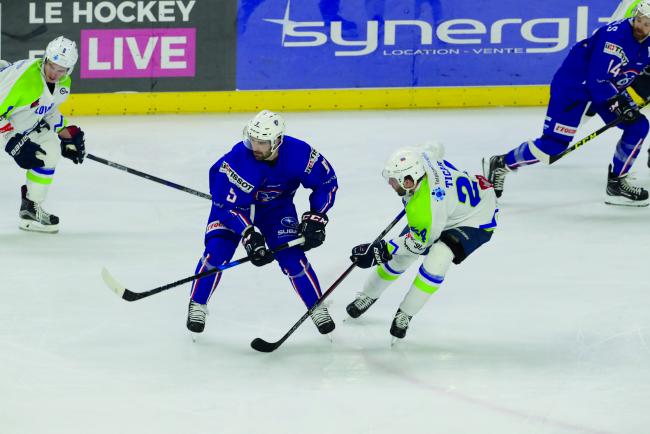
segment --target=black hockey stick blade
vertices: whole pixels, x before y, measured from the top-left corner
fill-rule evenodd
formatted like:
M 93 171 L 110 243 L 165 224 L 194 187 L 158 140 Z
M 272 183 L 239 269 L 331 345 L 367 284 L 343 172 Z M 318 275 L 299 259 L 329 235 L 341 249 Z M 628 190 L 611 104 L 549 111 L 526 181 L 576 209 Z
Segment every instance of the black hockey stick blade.
M 253 349 L 260 352 L 268 353 L 272 352 L 285 342 L 302 323 L 310 316 L 311 312 L 319 306 L 347 276 L 357 265 L 353 263 L 348 268 L 328 289 L 319 300 L 319 302 L 306 312 L 281 339 L 275 342 L 269 342 L 258 337 L 253 340 L 250 344 Z
M 347 276 L 357 265 L 353 262 L 345 271 L 330 287 L 322 296 L 315 305 L 310 308 L 278 341 L 273 342 L 269 342 L 258 337 L 252 340 L 250 344 L 251 348 L 260 352 L 269 353 L 274 351 L 283 344 L 304 321 L 310 316 L 311 312 L 319 306 Z M 373 242 L 377 242 L 383 238 L 399 221 L 406 213 L 404 208 L 379 235 Z

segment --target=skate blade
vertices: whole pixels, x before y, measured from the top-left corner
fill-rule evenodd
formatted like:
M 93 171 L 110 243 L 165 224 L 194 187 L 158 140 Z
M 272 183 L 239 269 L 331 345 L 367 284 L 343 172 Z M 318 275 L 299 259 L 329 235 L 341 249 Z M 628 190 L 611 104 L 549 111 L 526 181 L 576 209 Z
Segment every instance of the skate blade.
M 200 334 L 192 332 L 189 332 L 193 343 L 198 343 L 200 339 Z
M 19 229 L 30 232 L 49 233 L 53 234 L 58 233 L 59 229 L 58 225 L 43 225 L 37 222 L 30 220 L 21 219 L 19 226 Z
M 490 179 L 488 178 L 489 172 L 489 158 L 483 157 L 482 160 L 482 167 L 483 175 L 484 177 Z
M 639 207 L 646 207 L 650 205 L 650 200 L 640 201 L 634 201 L 629 199 L 616 197 L 607 197 L 604 202 L 605 204 L 610 205 L 616 206 Z

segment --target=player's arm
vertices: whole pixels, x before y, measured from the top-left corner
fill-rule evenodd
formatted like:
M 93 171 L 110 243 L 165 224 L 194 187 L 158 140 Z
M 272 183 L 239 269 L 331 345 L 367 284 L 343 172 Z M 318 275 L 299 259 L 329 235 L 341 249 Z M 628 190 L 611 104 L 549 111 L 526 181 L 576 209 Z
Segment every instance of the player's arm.
M 299 231 L 300 235 L 306 238 L 303 246 L 303 250 L 308 250 L 322 245 L 325 239 L 325 228 L 329 220 L 326 214 L 334 204 L 338 184 L 336 175 L 332 166 L 322 155 L 312 148 L 303 170 L 301 182 L 304 187 L 313 190 L 309 197 L 310 209 L 302 215 Z
M 212 224 L 215 229 L 226 229 L 241 235 L 252 224 L 250 216 L 251 212 L 251 206 L 254 200 L 254 181 L 246 165 L 233 156 L 231 151 L 213 165 L 210 171 L 210 191 L 213 203 L 210 219 L 208 226 Z
M 618 96 L 619 92 L 614 83 L 616 77 L 620 74 L 623 67 L 623 60 L 625 56 L 623 42 L 621 40 L 621 27 L 629 27 L 630 23 L 626 20 L 621 20 L 612 23 L 607 27 L 598 31 L 593 42 L 592 52 L 587 65 L 587 77 L 586 84 L 594 104 L 604 106 L 608 106 L 612 100 Z

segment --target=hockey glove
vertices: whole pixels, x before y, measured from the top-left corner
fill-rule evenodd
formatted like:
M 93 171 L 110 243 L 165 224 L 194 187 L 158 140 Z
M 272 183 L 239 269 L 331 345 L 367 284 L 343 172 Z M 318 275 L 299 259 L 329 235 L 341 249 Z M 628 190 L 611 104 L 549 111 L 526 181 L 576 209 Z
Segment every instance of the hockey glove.
M 253 226 L 249 226 L 244 232 L 242 236 L 242 242 L 249 258 L 251 259 L 252 264 L 259 267 L 268 264 L 274 260 L 273 252 L 266 248 L 264 237 L 260 232 L 256 231 Z
M 46 153 L 40 146 L 29 139 L 30 138 L 19 133 L 10 138 L 6 144 L 5 151 L 11 155 L 20 167 L 27 170 L 42 167 L 44 166 L 44 161 L 38 157 L 39 153 L 43 157 Z
M 72 138 L 61 138 L 60 147 L 61 145 L 61 155 L 65 158 L 72 160 L 76 164 L 81 164 L 83 161 L 86 154 L 85 145 L 84 133 L 78 126 L 70 126 L 66 128 L 71 137 Z
M 631 97 L 627 92 L 623 91 L 612 98 L 608 101 L 609 107 L 609 111 L 617 115 L 625 123 L 631 123 L 635 121 L 640 117 L 640 113 L 638 105 L 633 101 Z
M 361 268 L 367 268 L 390 261 L 392 256 L 388 250 L 387 243 L 383 240 L 381 240 L 372 244 L 361 244 L 353 248 L 350 258 L 352 262 Z
M 325 214 L 314 212 L 305 212 L 302 216 L 302 220 L 299 227 L 299 235 L 303 236 L 305 239 L 302 249 L 306 251 L 319 246 L 322 245 L 326 237 L 325 228 L 328 222 L 328 218 Z

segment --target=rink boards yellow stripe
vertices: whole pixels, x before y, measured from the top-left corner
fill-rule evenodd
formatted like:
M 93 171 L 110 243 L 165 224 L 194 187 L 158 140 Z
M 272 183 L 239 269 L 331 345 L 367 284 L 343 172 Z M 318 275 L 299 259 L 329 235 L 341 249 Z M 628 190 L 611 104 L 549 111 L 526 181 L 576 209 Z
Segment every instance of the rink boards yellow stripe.
M 549 86 L 544 86 L 498 87 L 411 88 L 377 89 L 337 89 L 315 90 L 259 91 L 189 92 L 135 93 L 72 94 L 62 108 L 64 113 L 71 115 L 94 115 L 233 112 L 254 112 L 265 108 L 280 111 L 387 109 L 488 107 L 501 106 L 538 106 L 547 104 L 549 97 Z

